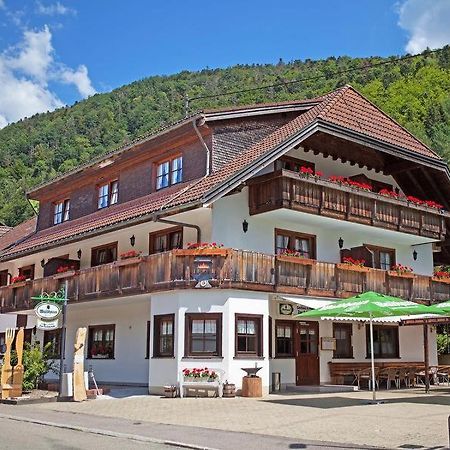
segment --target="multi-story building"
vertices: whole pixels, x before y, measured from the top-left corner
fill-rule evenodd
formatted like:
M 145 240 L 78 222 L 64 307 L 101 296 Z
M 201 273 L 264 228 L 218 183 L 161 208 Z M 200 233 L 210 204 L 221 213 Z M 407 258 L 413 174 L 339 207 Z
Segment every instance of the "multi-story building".
M 206 367 L 223 369 L 227 380 L 240 387 L 243 367 L 259 366 L 264 387 L 268 389 L 271 372 L 280 372 L 283 384 L 314 384 L 330 382 L 329 361 L 366 362 L 368 357 L 366 324 L 334 321 L 298 321 L 295 312 L 369 290 L 426 302 L 447 299 L 450 295 L 450 284 L 433 276 L 434 260 L 445 260 L 450 186 L 450 170 L 439 156 L 349 86 L 315 99 L 201 112 L 99 158 L 28 192 L 29 198 L 40 202 L 38 219 L 29 221 L 0 238 L 1 313 L 26 315 L 32 325 L 33 295 L 57 290 L 68 281 L 66 369 L 71 370 L 74 336 L 78 326 L 89 327 L 85 359 L 100 382 L 148 385 L 150 392 L 159 392 L 164 385 L 177 383 L 183 368 Z M 396 323 L 375 325 L 375 355 L 378 361 L 423 362 L 423 327 L 400 327 Z M 58 332 L 34 331 L 34 340 L 54 343 L 57 355 Z M 224 247 L 187 250 L 191 242 L 214 242 Z M 430 339 L 431 364 L 437 360 L 435 339 Z M 411 266 L 413 274 L 392 270 L 396 264 Z M 327 343 L 336 338 L 336 350 L 328 350 Z

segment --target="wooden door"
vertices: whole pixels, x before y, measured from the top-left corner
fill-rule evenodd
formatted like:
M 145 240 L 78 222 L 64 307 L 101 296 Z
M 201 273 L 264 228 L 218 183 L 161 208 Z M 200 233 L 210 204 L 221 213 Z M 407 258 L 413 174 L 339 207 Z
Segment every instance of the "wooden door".
M 308 321 L 306 322 L 298 322 L 296 326 L 295 346 L 296 364 L 296 385 L 320 385 L 319 358 L 319 324 L 315 321 Z

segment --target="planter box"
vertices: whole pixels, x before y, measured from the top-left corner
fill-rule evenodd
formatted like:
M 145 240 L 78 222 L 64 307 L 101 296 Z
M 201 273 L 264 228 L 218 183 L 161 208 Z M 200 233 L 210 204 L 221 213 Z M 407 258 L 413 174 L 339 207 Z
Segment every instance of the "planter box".
M 351 265 L 352 264 L 343 263 L 339 263 L 336 265 L 338 269 L 343 270 L 351 271 L 355 272 L 366 273 L 370 271 L 372 269 L 371 268 L 363 266 Z
M 196 384 L 203 383 L 212 383 L 217 380 L 216 379 L 203 377 L 184 377 L 184 383 L 198 383 Z
M 447 278 L 432 277 L 432 281 L 437 282 L 448 284 L 450 284 L 450 277 Z
M 62 279 L 72 277 L 78 274 L 76 270 L 70 270 L 65 272 L 54 274 L 53 277 L 55 279 Z
M 172 250 L 176 256 L 198 256 L 202 255 L 207 256 L 228 256 L 230 249 L 224 248 L 206 248 L 202 249 L 178 249 Z
M 15 288 L 23 287 L 27 285 L 30 281 L 19 281 L 21 282 L 16 282 L 11 284 L 12 287 Z
M 142 257 L 138 256 L 140 257 L 135 257 L 123 259 L 119 260 L 114 262 L 114 265 L 119 266 L 117 267 L 132 265 L 140 263 L 142 261 Z
M 293 256 L 287 255 L 277 255 L 276 258 L 279 261 L 298 264 L 303 265 L 310 266 L 314 265 L 318 262 L 317 261 L 312 259 Z
M 388 275 L 391 277 L 404 278 L 408 279 L 412 279 L 416 278 L 416 275 L 413 273 L 398 273 L 394 271 L 388 271 Z

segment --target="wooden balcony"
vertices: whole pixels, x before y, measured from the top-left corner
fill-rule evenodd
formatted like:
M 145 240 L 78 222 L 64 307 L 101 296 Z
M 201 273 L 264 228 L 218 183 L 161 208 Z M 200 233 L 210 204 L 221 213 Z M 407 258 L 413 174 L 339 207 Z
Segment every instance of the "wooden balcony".
M 345 298 L 367 290 L 371 290 L 425 303 L 443 301 L 450 298 L 450 284 L 427 276 L 401 277 L 394 276 L 385 271 L 374 269 L 367 269 L 361 272 L 344 265 L 318 261 L 313 264 L 304 264 L 262 253 L 230 249 L 222 254 L 202 255 L 211 259 L 212 289 L 225 289 L 229 288 L 278 293 L 330 297 Z M 19 284 L 0 288 L 1 313 L 30 310 L 35 306 L 30 297 L 58 290 L 67 279 L 68 283 L 70 303 L 81 302 L 178 289 L 194 288 L 197 283 L 193 278 L 194 262 L 195 256 L 175 251 L 140 258 L 127 264 L 116 263 L 85 269 L 67 274 L 67 278 L 60 274 Z
M 449 213 L 403 201 L 345 186 L 319 179 L 303 177 L 297 173 L 285 170 L 281 170 L 252 179 L 249 183 L 249 207 L 251 215 L 258 214 L 282 208 L 286 208 L 304 212 L 333 218 L 438 239 L 445 239 L 446 228 L 445 219 L 450 217 Z

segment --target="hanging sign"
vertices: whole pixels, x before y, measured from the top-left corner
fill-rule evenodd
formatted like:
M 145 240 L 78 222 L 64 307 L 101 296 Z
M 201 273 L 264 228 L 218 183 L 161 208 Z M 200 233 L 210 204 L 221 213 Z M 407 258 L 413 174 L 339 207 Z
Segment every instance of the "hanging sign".
M 59 305 L 55 303 L 43 301 L 43 302 L 38 303 L 34 309 L 36 316 L 40 319 L 46 321 L 52 321 L 58 318 L 61 313 L 61 309 Z
M 54 330 L 59 328 L 59 321 L 58 319 L 54 320 L 43 320 L 39 318 L 38 318 L 36 322 L 36 328 L 45 331 Z
M 212 279 L 212 257 L 199 256 L 194 258 L 194 266 L 193 277 L 197 282 L 196 288 L 210 288 L 212 287 L 209 281 Z

